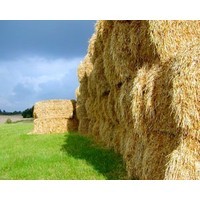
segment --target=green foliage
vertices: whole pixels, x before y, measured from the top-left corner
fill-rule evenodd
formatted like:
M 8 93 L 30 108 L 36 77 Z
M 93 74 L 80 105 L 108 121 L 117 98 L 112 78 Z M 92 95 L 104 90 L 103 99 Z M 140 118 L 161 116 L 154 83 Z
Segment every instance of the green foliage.
M 34 105 L 32 108 L 28 108 L 22 112 L 23 119 L 24 118 L 32 118 L 33 116 Z
M 8 124 L 12 123 L 12 120 L 9 118 L 8 118 L 5 123 Z
M 0 115 L 17 115 L 21 114 L 21 111 L 8 112 L 4 110 L 2 111 L 0 108 Z
M 4 179 L 9 180 L 62 180 L 60 179 L 69 180 L 88 180 L 123 179 L 125 172 L 121 157 L 112 151 L 104 149 L 94 144 L 90 139 L 75 133 L 41 135 L 28 135 L 27 133 L 31 131 L 33 127 L 33 123 L 22 123 L 21 123 L 5 125 L 5 124 L 0 125 L 0 180 Z
M 12 120 L 9 118 L 8 118 L 5 123 L 8 124 L 12 123 Z

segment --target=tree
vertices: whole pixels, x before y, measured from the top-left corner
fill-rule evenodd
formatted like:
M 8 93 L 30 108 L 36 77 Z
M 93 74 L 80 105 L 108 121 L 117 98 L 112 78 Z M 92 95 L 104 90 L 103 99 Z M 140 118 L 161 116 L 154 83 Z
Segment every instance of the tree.
M 23 119 L 24 118 L 32 118 L 33 116 L 34 105 L 32 108 L 28 108 L 22 112 Z

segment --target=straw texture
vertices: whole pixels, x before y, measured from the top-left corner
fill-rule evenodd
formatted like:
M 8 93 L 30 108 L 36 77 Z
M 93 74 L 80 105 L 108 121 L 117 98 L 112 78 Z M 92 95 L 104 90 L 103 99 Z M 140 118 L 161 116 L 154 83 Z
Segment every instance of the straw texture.
M 79 67 L 78 74 L 80 85 L 77 91 L 77 116 L 80 122 L 78 130 L 82 133 L 91 135 L 99 141 L 103 142 L 105 146 L 109 147 L 122 154 L 125 162 L 129 178 L 148 179 L 200 179 L 200 104 L 200 21 L 98 21 L 96 25 L 96 30 L 90 41 L 88 52 L 84 60 Z
M 61 133 L 73 131 L 77 131 L 78 127 L 78 121 L 76 115 L 76 101 L 74 100 L 49 100 L 45 101 L 37 102 L 34 107 L 34 129 L 33 133 L 41 134 L 50 133 Z

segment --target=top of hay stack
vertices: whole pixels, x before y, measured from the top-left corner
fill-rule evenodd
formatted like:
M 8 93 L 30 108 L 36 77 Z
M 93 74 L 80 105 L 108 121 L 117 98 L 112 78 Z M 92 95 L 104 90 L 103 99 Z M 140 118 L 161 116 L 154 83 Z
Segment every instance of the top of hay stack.
M 54 99 L 56 100 L 48 100 L 37 102 L 34 107 L 34 117 L 35 119 L 40 118 L 60 118 L 73 118 L 73 114 L 74 110 L 73 101 L 75 100 L 60 100 Z

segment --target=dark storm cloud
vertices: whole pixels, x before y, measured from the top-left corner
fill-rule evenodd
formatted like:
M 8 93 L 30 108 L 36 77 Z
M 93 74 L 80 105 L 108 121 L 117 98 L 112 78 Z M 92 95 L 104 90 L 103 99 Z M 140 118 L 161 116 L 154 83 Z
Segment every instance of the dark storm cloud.
M 77 73 L 77 68 L 82 58 L 66 59 L 58 58 L 60 59 L 49 59 L 41 57 L 32 57 L 30 58 L 0 62 L 0 92 L 0 108 L 8 111 L 23 110 L 29 107 L 33 106 L 34 103 L 41 100 L 52 99 L 75 99 L 75 90 L 78 86 Z
M 23 56 L 38 55 L 48 57 L 55 57 L 53 58 L 62 57 L 67 58 L 80 57 L 85 55 L 87 50 L 88 41 L 94 31 L 94 27 L 95 21 L 72 21 L 68 20 L 58 21 L 45 21 L 41 20 L 37 21 L 25 21 L 0 21 L 0 59 L 11 59 L 16 58 L 23 55 Z
M 77 73 L 77 67 L 86 54 L 88 45 L 88 42 L 94 31 L 94 25 L 95 21 L 0 21 L 0 109 L 8 111 L 23 110 L 34 105 L 38 101 L 48 99 L 75 99 L 75 90 L 78 86 Z

